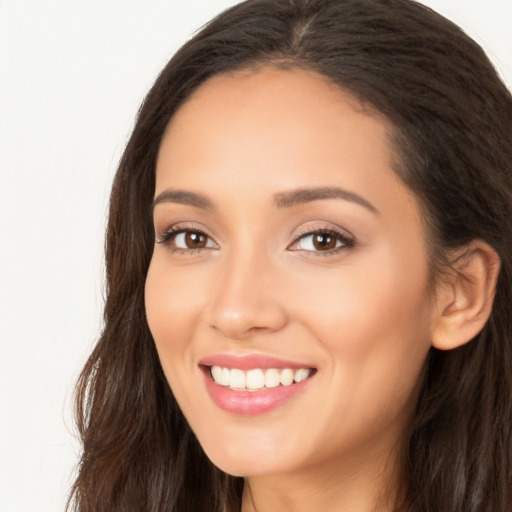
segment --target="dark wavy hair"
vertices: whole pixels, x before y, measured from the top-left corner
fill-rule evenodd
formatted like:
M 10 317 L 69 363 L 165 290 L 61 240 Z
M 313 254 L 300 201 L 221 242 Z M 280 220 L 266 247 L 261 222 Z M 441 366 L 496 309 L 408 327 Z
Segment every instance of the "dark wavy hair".
M 184 418 L 165 379 L 145 317 L 144 284 L 154 244 L 151 210 L 155 184 L 155 163 L 164 131 L 175 112 L 195 89 L 215 74 L 261 66 L 297 67 L 317 72 L 384 115 L 394 127 L 391 135 L 398 175 L 415 193 L 424 211 L 433 271 L 440 272 L 448 249 L 462 247 L 474 238 L 486 241 L 499 254 L 501 265 L 493 310 L 484 330 L 471 342 L 450 352 L 430 349 L 418 403 L 405 443 L 404 472 L 406 476 L 403 509 L 412 512 L 511 512 L 512 502 L 512 97 L 481 48 L 456 25 L 424 6 L 411 0 L 249 0 L 223 12 L 186 43 L 163 69 L 140 109 L 135 127 L 119 165 L 112 190 L 106 242 L 106 268 L 107 286 L 104 330 L 78 381 L 76 398 L 77 424 L 84 448 L 67 509 L 82 512 L 234 512 L 240 510 L 243 480 L 223 473 L 208 460 Z

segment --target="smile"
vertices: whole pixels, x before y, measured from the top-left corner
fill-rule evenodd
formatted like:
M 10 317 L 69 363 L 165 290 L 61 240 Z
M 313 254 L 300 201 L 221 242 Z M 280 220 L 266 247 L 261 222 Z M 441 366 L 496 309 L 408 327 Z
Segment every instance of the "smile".
M 200 364 L 207 392 L 212 400 L 218 407 L 227 412 L 239 415 L 256 415 L 271 411 L 291 401 L 295 397 L 302 394 L 310 385 L 317 370 L 294 362 L 288 362 L 265 356 L 236 357 L 223 355 L 210 357 L 201 360 Z
M 216 384 L 227 387 L 232 390 L 247 391 L 254 391 L 266 389 L 276 388 L 280 386 L 287 386 L 304 381 L 311 375 L 313 369 L 305 368 L 296 369 L 288 368 L 281 369 L 275 368 L 257 368 L 246 371 L 236 368 L 228 368 L 215 365 L 210 368 L 211 376 Z

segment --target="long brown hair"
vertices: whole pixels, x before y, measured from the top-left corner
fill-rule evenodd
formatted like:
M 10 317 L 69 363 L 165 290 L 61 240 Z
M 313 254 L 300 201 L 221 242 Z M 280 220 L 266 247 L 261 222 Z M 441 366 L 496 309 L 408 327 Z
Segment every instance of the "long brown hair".
M 478 237 L 490 244 L 502 259 L 493 312 L 484 330 L 466 346 L 449 352 L 430 350 L 417 408 L 407 439 L 403 462 L 406 476 L 405 509 L 416 512 L 510 512 L 512 504 L 512 98 L 483 51 L 454 24 L 412 0 L 249 0 L 224 12 L 184 45 L 164 68 L 145 100 L 118 169 L 112 191 L 106 243 L 107 294 L 102 334 L 81 375 L 76 394 L 77 422 L 84 448 L 68 508 L 81 512 L 159 512 L 240 511 L 242 480 L 222 473 L 208 460 L 186 422 L 163 375 L 145 317 L 144 282 L 155 242 L 150 209 L 154 193 L 156 159 L 162 137 L 172 115 L 194 90 L 214 74 L 261 65 L 296 66 L 318 72 L 386 116 L 395 128 L 392 139 L 396 157 L 396 172 L 416 194 L 425 212 L 433 271 L 441 271 L 447 249 L 461 246 Z

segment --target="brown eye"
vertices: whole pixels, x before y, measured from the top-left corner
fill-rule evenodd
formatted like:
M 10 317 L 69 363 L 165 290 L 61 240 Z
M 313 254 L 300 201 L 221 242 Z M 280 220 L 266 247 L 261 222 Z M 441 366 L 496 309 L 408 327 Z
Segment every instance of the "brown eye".
M 354 240 L 337 231 L 331 230 L 320 230 L 305 234 L 298 238 L 289 248 L 289 250 L 296 251 L 303 251 L 313 253 L 335 254 L 339 250 L 353 248 L 355 244 Z
M 189 250 L 214 249 L 218 249 L 219 247 L 207 234 L 196 230 L 187 230 L 172 230 L 161 237 L 159 243 L 168 245 L 170 248 L 185 251 Z
M 185 233 L 185 244 L 187 248 L 194 249 L 202 248 L 206 247 L 208 239 L 206 235 L 202 234 L 203 233 L 189 231 Z
M 313 235 L 313 240 L 312 240 L 314 248 L 320 251 L 327 251 L 336 248 L 337 244 L 337 240 L 333 235 L 327 234 L 322 233 Z

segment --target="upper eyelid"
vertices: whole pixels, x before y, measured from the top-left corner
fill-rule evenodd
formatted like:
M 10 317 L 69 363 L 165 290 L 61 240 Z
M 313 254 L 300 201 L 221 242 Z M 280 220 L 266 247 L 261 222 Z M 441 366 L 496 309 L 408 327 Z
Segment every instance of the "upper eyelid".
M 202 227 L 192 226 L 180 223 L 174 223 L 162 229 L 157 229 L 155 226 L 155 238 L 157 238 L 157 243 L 163 243 L 175 238 L 178 234 L 186 232 L 194 232 L 199 233 L 205 236 L 214 242 L 218 247 L 219 244 L 215 237 L 209 234 L 208 230 Z
M 342 237 L 351 239 L 355 241 L 355 237 L 349 230 L 328 223 L 323 225 L 313 226 L 308 226 L 298 230 L 296 230 L 292 236 L 294 242 L 301 238 L 307 235 L 311 235 L 317 233 L 332 233 L 337 234 Z
M 158 229 L 155 225 L 155 233 L 158 234 L 159 233 L 164 235 L 170 232 L 174 233 L 185 232 L 189 231 L 192 232 L 198 232 L 203 234 L 215 240 L 215 236 L 211 235 L 208 229 L 200 224 L 199 226 L 195 223 L 180 222 L 167 225 L 161 229 Z
M 289 245 L 295 245 L 300 241 L 309 237 L 320 234 L 321 235 L 329 235 L 339 239 L 354 243 L 355 242 L 352 237 L 347 236 L 337 231 L 331 230 L 319 230 L 315 231 L 307 232 L 295 238 L 293 242 Z
M 299 249 L 290 249 L 294 246 L 298 245 L 300 241 L 316 234 L 327 234 L 336 237 L 342 241 L 342 246 L 325 251 L 313 251 L 305 250 L 304 252 L 311 254 L 316 254 L 324 256 L 332 255 L 341 251 L 354 248 L 357 244 L 356 239 L 349 231 L 340 227 L 334 228 L 332 225 L 328 227 L 324 225 L 324 226 L 307 227 L 295 234 L 292 242 L 288 245 L 287 249 L 293 251 Z
M 161 233 L 155 233 L 155 243 L 166 246 L 174 253 L 186 254 L 190 255 L 199 252 L 211 250 L 218 250 L 220 247 L 219 243 L 211 236 L 206 232 L 197 228 L 184 228 L 171 226 Z M 176 238 L 180 235 L 188 232 L 194 232 L 203 235 L 213 243 L 213 246 L 197 247 L 186 247 L 188 248 L 178 247 L 175 243 Z

